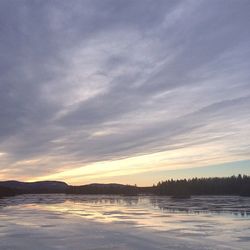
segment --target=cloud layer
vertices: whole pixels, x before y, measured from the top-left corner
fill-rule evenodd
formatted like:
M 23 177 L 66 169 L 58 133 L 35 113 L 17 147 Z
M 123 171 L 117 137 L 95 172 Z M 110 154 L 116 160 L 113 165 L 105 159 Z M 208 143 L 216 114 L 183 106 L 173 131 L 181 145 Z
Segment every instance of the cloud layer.
M 178 165 L 182 161 L 182 167 L 191 167 L 195 159 L 200 165 L 248 159 L 250 151 L 250 60 L 249 1 L 152 1 L 148 0 L 126 1 L 112 0 L 96 1 L 49 1 L 1 0 L 0 5 L 0 164 L 0 178 L 38 178 L 81 168 L 81 179 L 85 181 L 83 167 L 102 161 L 118 161 L 135 157 L 147 156 L 157 153 L 161 154 L 160 162 L 168 169 L 170 164 Z M 168 161 L 173 152 L 177 152 L 174 160 Z M 127 168 L 132 173 L 133 164 L 129 162 Z M 156 165 L 152 166 L 156 171 L 163 168 Z M 197 148 L 203 149 L 201 154 L 197 154 Z M 100 166 L 101 172 L 105 171 L 105 166 Z M 142 172 L 150 169 L 142 167 Z M 122 164 L 124 172 L 127 167 Z

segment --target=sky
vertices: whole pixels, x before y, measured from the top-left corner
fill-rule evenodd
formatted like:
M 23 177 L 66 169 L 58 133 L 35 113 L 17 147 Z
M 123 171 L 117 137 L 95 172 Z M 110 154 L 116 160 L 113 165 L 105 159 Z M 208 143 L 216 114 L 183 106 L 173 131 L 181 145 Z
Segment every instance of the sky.
M 0 179 L 14 179 L 26 181 L 47 180 L 62 180 L 72 184 L 121 182 L 127 184 L 150 185 L 160 180 L 198 176 L 224 176 L 241 173 L 250 175 L 250 0 L 212 0 L 208 1 L 144 0 L 1 0 L 0 5 Z

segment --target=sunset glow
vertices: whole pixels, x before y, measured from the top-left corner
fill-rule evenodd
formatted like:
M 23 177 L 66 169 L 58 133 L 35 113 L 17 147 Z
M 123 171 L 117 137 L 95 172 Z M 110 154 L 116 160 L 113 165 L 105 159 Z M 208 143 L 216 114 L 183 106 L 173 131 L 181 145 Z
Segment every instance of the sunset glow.
M 188 176 L 207 175 L 213 176 L 217 173 L 214 166 L 222 165 L 220 175 L 239 174 L 250 174 L 250 166 L 244 169 L 241 164 L 250 160 L 250 60 L 249 3 L 245 1 L 155 1 L 24 1 L 0 1 L 1 22 L 0 47 L 0 179 L 16 179 L 25 181 L 48 180 L 61 180 L 73 184 L 84 184 L 94 182 L 118 182 L 128 184 L 148 185 L 173 177 L 178 178 L 185 177 L 186 169 L 192 169 Z M 231 169 L 232 164 L 236 170 Z

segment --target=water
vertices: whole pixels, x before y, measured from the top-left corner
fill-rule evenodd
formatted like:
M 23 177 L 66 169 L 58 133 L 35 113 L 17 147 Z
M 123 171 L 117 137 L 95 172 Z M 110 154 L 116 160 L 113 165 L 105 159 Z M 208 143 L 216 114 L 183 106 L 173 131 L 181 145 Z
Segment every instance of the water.
M 168 197 L 146 196 L 131 197 L 113 196 L 101 196 L 50 194 L 52 195 L 24 195 L 2 199 L 0 199 L 0 249 L 81 249 L 238 249 L 249 249 L 250 243 L 250 198 L 234 197 L 193 197 L 189 199 L 172 199 Z

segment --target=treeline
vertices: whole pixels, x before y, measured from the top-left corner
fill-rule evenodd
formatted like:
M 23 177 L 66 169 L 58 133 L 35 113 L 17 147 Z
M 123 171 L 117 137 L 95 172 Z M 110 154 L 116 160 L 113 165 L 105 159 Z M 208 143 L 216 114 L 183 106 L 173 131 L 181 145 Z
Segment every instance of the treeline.
M 13 196 L 19 194 L 16 190 L 10 188 L 2 187 L 0 185 L 0 198 L 9 196 Z
M 71 186 L 67 191 L 67 193 L 74 194 L 108 194 L 131 195 L 138 195 L 142 194 L 147 195 L 163 195 L 170 196 L 178 198 L 187 198 L 193 195 L 233 195 L 250 196 L 250 176 L 243 175 L 238 175 L 237 177 L 235 176 L 219 178 L 197 178 L 177 180 L 170 180 L 159 182 L 158 184 L 151 187 L 140 187 L 128 185 L 112 184 L 93 184 L 81 186 Z
M 158 183 L 154 188 L 154 193 L 160 195 L 180 196 L 199 195 L 233 195 L 250 196 L 250 176 L 244 175 L 238 175 L 237 177 L 235 176 L 221 178 L 215 177 L 217 178 L 197 178 L 177 180 L 169 180 Z
M 67 191 L 68 194 L 99 194 L 103 195 L 107 194 L 120 195 L 138 195 L 139 193 L 139 188 L 138 188 L 135 186 L 130 185 L 112 184 L 88 184 L 90 185 L 76 186 L 70 186 Z
M 38 194 L 59 193 L 65 193 L 69 186 L 66 183 L 57 181 L 45 181 L 29 182 L 9 181 L 0 181 L 0 197 L 10 196 L 22 194 Z
M 75 194 L 89 194 L 104 195 L 108 194 L 117 195 L 163 195 L 181 198 L 187 198 L 193 195 L 231 195 L 250 196 L 250 176 L 243 175 L 234 176 L 221 178 L 199 178 L 176 180 L 168 180 L 160 182 L 156 185 L 149 187 L 139 187 L 130 185 L 114 184 L 92 184 L 80 186 L 71 186 L 66 183 L 62 182 L 50 181 L 29 183 L 13 181 L 0 182 L 0 198 L 2 197 L 23 194 L 39 194 L 43 193 L 45 194 L 52 193 Z

